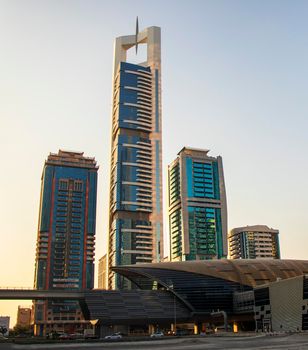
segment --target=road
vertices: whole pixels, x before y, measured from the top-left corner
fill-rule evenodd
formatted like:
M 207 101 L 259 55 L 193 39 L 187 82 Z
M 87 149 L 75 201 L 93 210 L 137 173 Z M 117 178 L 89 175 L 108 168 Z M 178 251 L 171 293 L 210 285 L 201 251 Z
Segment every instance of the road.
M 291 335 L 279 335 L 273 336 L 257 335 L 246 337 L 237 336 L 215 337 L 210 336 L 206 337 L 169 338 L 147 341 L 136 341 L 132 342 L 124 341 L 117 342 L 79 343 L 71 343 L 37 344 L 8 344 L 0 343 L 0 350 L 25 350 L 29 349 L 36 350 L 51 350 L 55 349 L 80 350 L 90 349 L 97 350 L 149 350 L 153 349 L 166 350 L 226 350 L 224 349 L 233 350 L 243 349 L 250 350 L 266 350 L 273 349 L 304 350 L 308 349 L 308 334 L 295 334 Z

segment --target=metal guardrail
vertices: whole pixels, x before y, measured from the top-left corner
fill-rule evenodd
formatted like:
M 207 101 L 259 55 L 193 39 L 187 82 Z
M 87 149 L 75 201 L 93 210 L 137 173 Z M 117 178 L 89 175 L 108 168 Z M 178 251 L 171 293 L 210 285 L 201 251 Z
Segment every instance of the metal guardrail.
M 34 290 L 34 288 L 32 287 L 12 287 L 8 286 L 2 287 L 0 285 L 0 290 Z
M 0 300 L 14 300 L 28 299 L 32 300 L 49 299 L 63 299 L 67 298 L 77 300 L 84 299 L 84 291 L 78 290 L 43 290 L 21 287 L 23 288 L 9 287 L 2 287 L 0 290 Z

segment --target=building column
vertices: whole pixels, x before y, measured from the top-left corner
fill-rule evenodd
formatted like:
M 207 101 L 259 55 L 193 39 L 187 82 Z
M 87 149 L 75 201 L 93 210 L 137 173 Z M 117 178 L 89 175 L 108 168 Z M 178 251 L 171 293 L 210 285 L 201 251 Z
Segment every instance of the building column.
M 201 325 L 201 329 L 202 333 L 206 333 L 206 323 L 202 323 Z
M 155 333 L 155 326 L 153 324 L 149 324 L 148 329 L 149 334 L 151 334 Z
M 199 323 L 194 323 L 194 335 L 195 335 L 199 334 Z

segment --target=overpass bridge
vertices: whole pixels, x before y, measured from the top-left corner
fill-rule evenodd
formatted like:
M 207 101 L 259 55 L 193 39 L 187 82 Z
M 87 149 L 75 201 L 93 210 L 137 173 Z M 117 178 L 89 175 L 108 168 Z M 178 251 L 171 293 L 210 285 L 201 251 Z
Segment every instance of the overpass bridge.
M 56 290 L 39 290 L 35 289 L 13 288 L 0 288 L 0 300 L 43 300 L 64 299 L 68 299 L 80 301 L 85 299 L 85 292 L 81 291 Z
M 158 322 L 166 322 L 170 324 L 176 315 L 177 320 L 186 322 L 190 319 L 191 313 L 179 299 L 175 297 L 171 291 L 153 290 L 101 290 L 97 289 L 89 290 L 42 290 L 30 289 L 8 288 L 0 288 L 0 300 L 74 300 L 78 301 L 85 320 L 92 320 L 96 319 L 100 320 L 100 324 L 106 326 L 118 324 L 143 324 L 148 323 L 155 324 Z

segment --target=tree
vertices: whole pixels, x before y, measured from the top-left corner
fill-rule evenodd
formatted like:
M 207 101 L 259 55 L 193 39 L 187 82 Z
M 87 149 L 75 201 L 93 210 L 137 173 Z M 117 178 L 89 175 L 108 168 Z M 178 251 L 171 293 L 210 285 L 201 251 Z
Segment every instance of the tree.
M 31 333 L 31 327 L 29 326 L 22 326 L 17 324 L 13 329 L 13 330 L 16 335 L 21 334 L 26 334 Z

